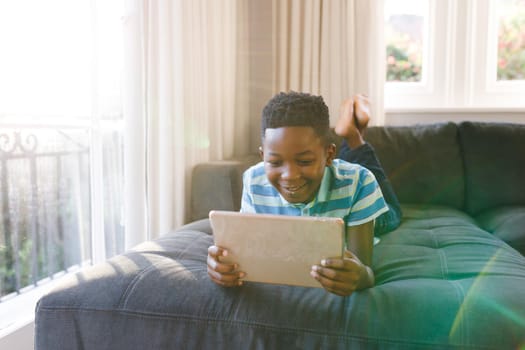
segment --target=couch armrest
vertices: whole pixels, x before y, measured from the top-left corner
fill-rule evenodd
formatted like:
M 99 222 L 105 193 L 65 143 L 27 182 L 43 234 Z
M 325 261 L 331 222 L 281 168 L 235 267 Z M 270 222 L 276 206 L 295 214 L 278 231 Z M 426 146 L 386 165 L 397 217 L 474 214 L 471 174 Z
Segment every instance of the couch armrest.
M 242 192 L 242 173 L 250 166 L 257 163 L 260 159 L 259 155 L 253 154 L 243 157 L 229 160 L 215 161 L 197 164 L 192 171 L 191 202 L 191 207 L 190 220 L 192 221 L 207 218 L 210 210 L 232 210 L 236 211 L 240 209 L 240 205 Z

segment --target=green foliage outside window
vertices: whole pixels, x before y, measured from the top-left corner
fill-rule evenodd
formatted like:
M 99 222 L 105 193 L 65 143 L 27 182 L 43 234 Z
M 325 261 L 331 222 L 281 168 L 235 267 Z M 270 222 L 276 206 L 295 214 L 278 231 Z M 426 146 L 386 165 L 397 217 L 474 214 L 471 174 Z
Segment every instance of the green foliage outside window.
M 6 245 L 0 245 L 0 297 L 16 291 L 16 281 L 15 270 L 13 266 L 15 257 L 14 257 L 12 249 L 5 246 Z M 20 268 L 20 283 L 23 287 L 31 284 L 33 279 L 32 271 L 32 261 L 31 257 L 32 241 L 28 239 L 24 239 L 22 242 L 16 258 L 18 260 Z
M 424 17 L 419 15 L 395 14 L 389 17 L 385 24 L 386 59 L 387 57 L 386 68 L 386 81 L 393 82 L 419 82 L 422 78 L 423 31 L 424 23 Z
M 390 43 L 387 47 L 387 73 L 386 80 L 389 81 L 416 82 L 421 81 L 421 62 L 410 58 L 404 50 Z
M 514 2 L 514 8 L 517 10 L 509 16 L 505 16 L 500 19 L 498 37 L 498 51 L 497 74 L 498 80 L 525 80 L 525 0 L 519 0 Z

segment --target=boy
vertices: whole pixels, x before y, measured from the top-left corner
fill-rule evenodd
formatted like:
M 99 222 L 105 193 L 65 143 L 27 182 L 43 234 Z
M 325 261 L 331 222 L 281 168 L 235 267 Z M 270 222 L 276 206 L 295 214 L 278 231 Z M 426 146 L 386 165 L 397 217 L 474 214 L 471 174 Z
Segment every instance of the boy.
M 370 269 L 374 239 L 374 220 L 389 210 L 377 182 L 371 172 L 362 166 L 335 159 L 335 145 L 330 142 L 328 109 L 321 97 L 300 93 L 279 93 L 272 98 L 264 108 L 262 116 L 262 146 L 260 150 L 263 161 L 247 170 L 244 175 L 244 184 L 241 211 L 246 212 L 298 215 L 331 216 L 343 218 L 347 226 L 346 239 L 347 246 L 352 247 L 352 251 L 346 249 L 343 258 L 326 259 L 312 267 L 311 274 L 327 291 L 344 296 L 351 295 L 354 291 L 374 286 L 374 272 Z M 363 145 L 362 133 L 368 124 L 367 101 L 365 96 L 358 96 L 343 103 L 340 119 L 335 129 L 336 133 L 344 137 L 347 143 L 344 147 L 352 149 Z M 238 270 L 238 265 L 221 263 L 219 257 L 227 255 L 227 250 L 222 247 L 211 246 L 208 251 L 208 274 L 215 283 L 224 286 L 240 286 L 245 273 Z

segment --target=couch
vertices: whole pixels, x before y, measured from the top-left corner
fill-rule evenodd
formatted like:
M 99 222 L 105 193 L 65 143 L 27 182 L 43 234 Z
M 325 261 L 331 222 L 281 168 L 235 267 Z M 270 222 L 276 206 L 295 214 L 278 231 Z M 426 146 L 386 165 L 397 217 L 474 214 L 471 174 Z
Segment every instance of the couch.
M 374 147 L 402 204 L 404 217 L 400 228 L 381 237 L 381 241 L 374 249 L 373 266 L 376 276 L 376 285 L 347 297 L 340 297 L 315 288 L 249 283 L 239 288 L 222 288 L 209 280 L 206 270 L 207 247 L 214 241 L 207 217 L 209 209 L 238 210 L 240 201 L 242 170 L 259 159 L 255 154 L 238 159 L 201 164 L 194 168 L 191 212 L 192 222 L 158 239 L 141 244 L 130 251 L 78 273 L 39 301 L 36 311 L 36 349 L 374 349 L 519 349 L 525 347 L 525 165 L 525 125 L 498 123 L 461 122 L 395 127 L 374 127 L 367 130 L 366 138 Z

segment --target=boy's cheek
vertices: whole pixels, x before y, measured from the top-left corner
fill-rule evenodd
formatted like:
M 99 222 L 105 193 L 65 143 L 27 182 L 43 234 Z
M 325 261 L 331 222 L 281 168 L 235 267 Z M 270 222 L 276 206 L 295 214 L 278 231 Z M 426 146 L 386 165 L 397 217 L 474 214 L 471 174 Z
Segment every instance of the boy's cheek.
M 268 179 L 272 184 L 275 184 L 279 177 L 279 174 L 271 169 L 271 168 L 265 166 L 265 172 Z

